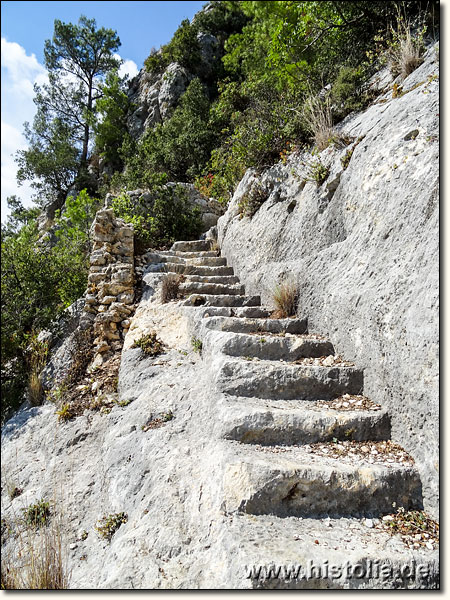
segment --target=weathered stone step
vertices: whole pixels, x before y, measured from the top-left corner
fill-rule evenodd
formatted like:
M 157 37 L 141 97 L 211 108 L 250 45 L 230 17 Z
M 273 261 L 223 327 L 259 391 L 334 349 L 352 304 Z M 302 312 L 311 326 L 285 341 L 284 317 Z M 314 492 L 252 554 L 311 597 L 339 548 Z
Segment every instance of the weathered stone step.
M 221 295 L 245 295 L 245 289 L 243 285 L 237 284 L 229 284 L 231 285 L 215 283 L 204 283 L 192 281 L 186 281 L 180 285 L 180 290 L 185 293 L 196 294 Z
M 354 367 L 342 367 L 336 366 L 330 367 L 311 365 L 293 365 L 286 363 L 261 360 L 254 360 L 224 359 L 216 372 L 216 383 L 219 391 L 239 396 L 264 398 L 277 400 L 290 399 L 306 400 L 321 399 L 330 399 L 346 393 L 351 394 L 361 394 L 363 387 L 363 371 Z
M 164 269 L 166 272 L 183 273 L 187 276 L 233 276 L 234 274 L 233 268 L 228 266 L 198 266 L 190 265 L 185 269 L 180 268 L 180 264 L 173 263 L 169 261 L 170 262 L 165 262 Z
M 239 278 L 233 275 L 229 275 L 215 276 L 217 275 L 208 276 L 194 275 L 188 274 L 186 276 L 188 280 L 193 282 L 204 283 L 219 284 L 228 285 L 239 284 L 240 282 Z
M 205 251 L 210 250 L 211 244 L 210 240 L 197 240 L 193 241 L 178 241 L 173 244 L 171 248 L 172 251 L 188 252 Z
M 185 270 L 189 270 L 193 267 L 215 267 L 226 266 L 226 258 L 214 256 L 212 257 L 205 257 L 185 258 L 181 256 L 171 255 L 170 256 L 157 253 L 148 253 L 147 258 L 148 262 L 156 264 L 162 263 L 169 264 L 175 264 L 177 265 L 176 269 L 180 269 L 180 265 L 184 265 L 188 268 Z
M 280 518 L 264 515 L 259 516 L 234 514 L 221 526 L 222 543 L 226 550 L 224 554 L 226 562 L 224 569 L 229 589 L 295 589 L 299 590 L 330 589 L 439 589 L 439 550 L 423 548 L 417 550 L 408 548 L 399 535 L 374 527 L 368 529 L 364 520 L 353 518 L 327 519 L 295 518 Z
M 221 317 L 232 318 L 238 321 L 242 321 L 245 319 L 266 319 L 272 311 L 271 310 L 259 306 L 255 307 L 209 307 L 204 310 L 202 317 L 206 320 L 210 318 Z
M 305 357 L 318 357 L 334 355 L 333 345 L 328 341 L 311 337 L 296 335 L 276 336 L 269 334 L 261 334 L 255 335 L 221 331 L 223 332 L 213 332 L 209 335 L 211 348 L 213 353 L 220 352 L 225 355 L 237 357 L 247 357 L 276 361 L 280 360 L 292 362 Z
M 225 315 L 211 315 L 211 317 L 205 320 L 204 324 L 206 328 L 239 333 L 274 333 L 303 334 L 307 332 L 307 319 L 281 319 L 255 318 L 249 317 L 245 319 L 229 317 Z M 267 313 L 271 312 L 267 309 Z
M 312 444 L 318 442 L 328 442 L 334 439 L 346 441 L 374 441 L 389 440 L 391 432 L 390 418 L 386 410 L 366 410 L 340 411 L 317 408 L 316 403 L 305 401 L 275 402 L 227 396 L 222 398 L 217 409 L 217 420 L 220 437 L 248 444 L 273 445 Z
M 361 460 L 356 464 L 307 452 L 303 446 L 290 447 L 281 453 L 273 452 L 277 448 L 250 446 L 239 444 L 239 458 L 226 464 L 224 476 L 224 493 L 227 512 L 241 512 L 258 515 L 269 514 L 283 517 L 290 516 L 307 517 L 374 516 L 391 512 L 394 503 L 407 509 L 422 509 L 422 498 L 420 478 L 416 468 L 399 463 L 373 464 Z
M 253 306 L 260 306 L 261 301 L 259 296 L 229 295 L 219 295 L 197 294 L 193 294 L 186 299 L 181 305 L 188 306 L 234 307 Z
M 190 252 L 186 252 L 174 251 L 168 250 L 170 251 L 158 251 L 157 253 L 163 256 L 167 256 L 169 257 L 174 256 L 182 258 L 190 258 L 211 257 L 217 257 L 218 255 L 217 251 L 208 251 Z

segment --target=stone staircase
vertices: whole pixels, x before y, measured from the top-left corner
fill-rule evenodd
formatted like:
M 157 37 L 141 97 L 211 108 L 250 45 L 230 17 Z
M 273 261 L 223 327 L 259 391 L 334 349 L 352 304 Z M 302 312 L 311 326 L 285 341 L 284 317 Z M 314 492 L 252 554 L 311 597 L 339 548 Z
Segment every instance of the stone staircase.
M 354 588 L 425 588 L 438 586 L 437 550 L 407 548 L 399 537 L 382 530 L 383 515 L 395 512 L 395 506 L 407 509 L 422 509 L 421 481 L 411 458 L 390 441 L 390 418 L 386 411 L 363 396 L 363 371 L 336 356 L 332 343 L 320 335 L 309 334 L 305 318 L 271 319 L 271 310 L 261 306 L 260 296 L 248 296 L 224 258 L 210 249 L 210 241 L 175 242 L 170 251 L 147 254 L 150 268 L 168 273 L 185 273 L 180 306 L 195 308 L 196 334 L 202 341 L 202 359 L 209 362 L 213 385 L 219 398 L 215 411 L 215 433 L 224 443 L 223 484 L 223 511 L 228 520 L 222 543 L 228 550 L 227 574 L 230 579 L 242 581 L 240 587 L 279 589 Z M 270 565 L 305 565 L 308 560 L 317 565 L 343 563 L 346 559 L 365 568 L 363 575 L 356 577 L 347 571 L 339 578 L 328 576 L 301 578 L 266 576 Z M 384 578 L 366 570 L 371 561 L 387 561 L 392 568 L 391 575 Z M 409 561 L 427 564 L 428 576 L 398 574 Z

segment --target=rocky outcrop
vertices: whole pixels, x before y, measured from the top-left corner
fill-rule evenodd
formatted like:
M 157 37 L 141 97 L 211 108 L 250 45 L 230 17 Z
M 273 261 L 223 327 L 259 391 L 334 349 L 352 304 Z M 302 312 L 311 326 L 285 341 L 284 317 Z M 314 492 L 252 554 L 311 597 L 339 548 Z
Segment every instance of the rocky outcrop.
M 52 498 L 52 514 L 61 511 L 64 548 L 68 546 L 72 589 L 317 589 L 433 589 L 439 586 L 438 554 L 434 538 L 412 538 L 409 544 L 382 524 L 390 518 L 394 501 L 406 509 L 423 506 L 419 474 L 407 453 L 390 443 L 390 416 L 386 409 L 361 398 L 362 371 L 340 361 L 330 341 L 309 332 L 306 318 L 275 319 L 257 296 L 249 303 L 233 271 L 206 240 L 175 243 L 170 250 L 149 255 L 142 297 L 124 342 L 118 385 L 119 401 L 106 413 L 91 413 L 55 427 L 55 416 L 49 406 L 21 411 L 4 429 L 2 443 L 3 460 L 9 467 L 8 477 L 24 490 L 24 495 L 10 499 L 2 489 L 3 515 L 7 524 L 18 510 L 38 498 Z M 170 274 L 185 273 L 179 292 L 187 298 L 161 304 L 161 281 Z M 163 346 L 156 357 L 147 356 L 134 342 L 155 330 Z M 101 517 L 125 515 L 107 542 L 94 530 Z M 293 401 L 284 391 L 291 389 L 293 369 L 298 369 L 296 382 L 303 382 L 303 394 Z M 327 397 L 350 392 L 338 402 L 314 398 L 315 390 L 326 383 Z M 2 557 L 14 550 L 14 534 L 9 534 Z M 271 565 L 280 565 L 280 572 L 271 572 Z M 44 474 L 34 464 L 45 465 Z
M 103 362 L 103 357 L 121 349 L 124 336 L 130 325 L 129 318 L 134 308 L 134 231 L 132 226 L 127 224 L 121 219 L 115 218 L 111 208 L 98 211 L 91 228 L 92 248 L 89 271 L 84 320 L 92 324 L 95 336 L 94 345 L 96 356 L 93 360 L 95 364 Z
M 436 514 L 438 510 L 439 434 L 439 323 L 438 319 L 439 235 L 439 65 L 434 48 L 429 48 L 423 64 L 406 79 L 396 94 L 390 85 L 364 113 L 349 116 L 339 127 L 340 134 L 347 136 L 346 147 L 331 146 L 313 158 L 309 153 L 291 155 L 286 164 L 280 163 L 262 173 L 250 170 L 241 182 L 226 213 L 218 222 L 218 240 L 223 252 L 250 294 L 261 293 L 264 302 L 270 303 L 277 282 L 290 278 L 298 286 L 300 301 L 299 314 L 307 317 L 312 330 L 330 338 L 335 348 L 365 371 L 365 389 L 370 397 L 388 409 L 392 416 L 392 437 L 412 453 L 421 476 L 426 508 Z M 241 216 L 251 196 L 257 202 L 254 216 Z M 318 175 L 326 174 L 323 183 Z
M 169 64 L 162 74 L 152 74 L 143 69 L 139 73 L 130 83 L 128 97 L 134 108 L 128 118 L 127 123 L 130 134 L 137 139 L 149 129 L 169 119 L 193 77 L 200 77 L 202 81 L 207 81 L 221 57 L 222 51 L 218 39 L 209 33 L 199 32 L 197 36 L 200 53 L 200 60 L 195 69 L 195 74 L 176 62 Z

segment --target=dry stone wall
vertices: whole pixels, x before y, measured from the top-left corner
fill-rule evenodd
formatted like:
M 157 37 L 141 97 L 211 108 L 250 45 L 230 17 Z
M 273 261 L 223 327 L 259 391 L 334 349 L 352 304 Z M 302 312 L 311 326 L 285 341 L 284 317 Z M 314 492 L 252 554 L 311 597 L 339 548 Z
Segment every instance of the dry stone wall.
M 86 295 L 85 316 L 92 324 L 95 336 L 94 345 L 95 357 L 93 361 L 97 364 L 101 364 L 104 358 L 121 349 L 123 344 L 123 340 L 130 324 L 129 318 L 134 309 L 134 233 L 133 226 L 114 216 L 113 209 L 103 209 L 98 212 L 92 226 L 91 233 L 93 244 L 90 260 L 90 267 L 88 279 L 88 290 Z

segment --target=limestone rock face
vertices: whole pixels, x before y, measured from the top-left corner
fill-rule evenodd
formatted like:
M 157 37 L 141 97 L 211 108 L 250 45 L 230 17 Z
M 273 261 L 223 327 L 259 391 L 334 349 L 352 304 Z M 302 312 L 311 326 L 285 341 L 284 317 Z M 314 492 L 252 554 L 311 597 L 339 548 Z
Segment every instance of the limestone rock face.
M 250 169 L 242 180 L 226 213 L 218 222 L 218 239 L 222 252 L 250 294 L 261 293 L 264 303 L 271 303 L 274 286 L 283 279 L 292 279 L 298 285 L 300 301 L 299 314 L 308 318 L 311 329 L 329 337 L 337 351 L 366 370 L 365 393 L 392 412 L 392 437 L 412 453 L 421 476 L 426 509 L 437 514 L 439 421 L 438 412 L 438 356 L 439 324 L 438 320 L 439 232 L 439 66 L 433 46 L 427 52 L 424 63 L 402 83 L 404 95 L 393 98 L 392 89 L 387 90 L 365 112 L 347 117 L 338 129 L 353 140 L 344 148 L 329 147 L 317 156 L 292 154 L 286 164 L 278 164 L 259 175 Z M 256 183 L 264 190 L 264 201 L 253 217 L 240 217 L 240 204 Z M 329 171 L 328 177 L 319 186 L 311 179 L 318 159 Z
M 177 63 L 171 63 L 166 69 L 163 75 L 159 91 L 158 98 L 160 113 L 163 120 L 167 119 L 171 114 L 172 110 L 187 87 L 190 79 L 190 76 L 186 69 Z

